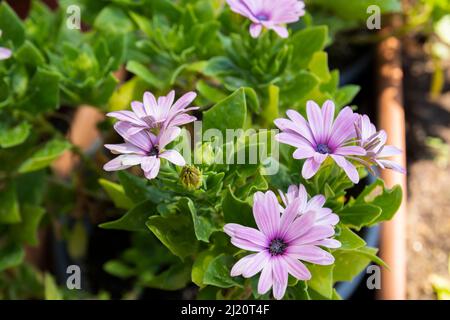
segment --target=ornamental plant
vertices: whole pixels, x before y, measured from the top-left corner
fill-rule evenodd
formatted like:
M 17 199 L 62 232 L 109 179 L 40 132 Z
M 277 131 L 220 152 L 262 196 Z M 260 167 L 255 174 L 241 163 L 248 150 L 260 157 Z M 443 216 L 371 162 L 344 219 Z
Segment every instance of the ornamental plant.
M 37 244 L 37 231 L 48 227 L 59 230 L 72 260 L 88 266 L 89 228 L 101 228 L 115 237 L 119 229 L 127 234 L 129 247 L 112 255 L 103 267 L 106 272 L 131 283 L 126 297 L 142 297 L 148 289 L 190 292 L 199 299 L 340 299 L 335 287 L 337 282 L 350 281 L 371 262 L 383 265 L 376 248 L 367 247 L 362 230 L 392 218 L 401 203 L 402 191 L 399 186 L 389 189 L 375 176 L 379 169 L 405 170 L 388 157 L 401 151 L 386 145 L 386 134 L 379 130 L 351 104 L 359 89 L 355 85 L 339 86 L 339 70 L 330 70 L 326 48 L 331 42 L 328 27 L 314 22 L 315 13 L 303 1 L 281 0 L 274 8 L 274 1 L 226 0 L 95 1 L 60 1 L 60 9 L 53 12 L 35 0 L 29 17 L 22 22 L 6 4 L 0 4 L 1 46 L 11 51 L 11 57 L 0 62 L 0 167 L 0 198 L 5 205 L 0 210 L 0 284 L 2 297 L 41 297 L 44 286 L 48 297 L 74 298 L 73 293 L 58 289 L 51 274 L 43 276 L 24 260 L 25 246 Z M 64 122 L 67 114 L 83 103 L 94 105 L 108 117 L 99 126 L 104 142 L 92 158 L 66 140 Z M 70 178 L 62 179 L 49 166 L 67 149 L 79 155 L 80 165 Z M 87 14 L 82 18 L 89 31 L 66 30 L 63 17 L 66 6 L 76 3 Z M 129 74 L 121 82 L 112 74 L 122 66 Z M 16 285 L 25 279 L 34 285 L 24 289 Z

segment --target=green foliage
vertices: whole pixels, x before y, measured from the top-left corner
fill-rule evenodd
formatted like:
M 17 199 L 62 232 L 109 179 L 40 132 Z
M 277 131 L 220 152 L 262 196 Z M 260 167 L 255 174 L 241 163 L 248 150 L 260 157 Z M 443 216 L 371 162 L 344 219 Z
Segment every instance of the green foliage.
M 151 91 L 157 96 L 176 88 L 177 96 L 194 89 L 199 94 L 194 104 L 201 107 L 195 114 L 203 123 L 203 130 L 216 129 L 222 133 L 229 129 L 271 129 L 275 120 L 291 108 L 305 114 L 306 101 L 312 99 L 319 103 L 331 98 L 339 109 L 352 102 L 360 88 L 354 85 L 339 86 L 339 70 L 330 70 L 327 49 L 337 28 L 317 24 L 324 11 L 357 23 L 366 17 L 366 4 L 349 5 L 349 1 L 314 1 L 309 17 L 291 26 L 288 39 L 279 38 L 274 32 L 264 32 L 257 40 L 248 35 L 248 22 L 234 14 L 219 0 L 169 0 L 115 1 L 60 0 L 60 8 L 53 11 L 40 1 L 33 1 L 28 17 L 22 21 L 5 2 L 0 5 L 0 46 L 12 49 L 13 57 L 0 62 L 0 251 L 0 298 L 63 299 L 73 295 L 59 288 L 52 275 L 42 274 L 24 262 L 25 247 L 38 245 L 40 226 L 51 225 L 67 244 L 67 250 L 72 259 L 85 260 L 90 238 L 88 215 L 104 229 L 128 231 L 131 245 L 103 265 L 104 271 L 124 280 L 132 286 L 130 296 L 137 296 L 146 288 L 165 290 L 182 290 L 193 283 L 200 288 L 197 298 L 242 299 L 267 299 L 271 296 L 257 294 L 257 278 L 230 277 L 230 268 L 244 254 L 231 244 L 223 229 L 225 223 L 235 223 L 256 228 L 252 210 L 254 192 L 280 189 L 285 191 L 290 184 L 303 183 L 311 196 L 322 194 L 326 196 L 326 205 L 340 216 L 340 222 L 336 227 L 336 239 L 342 243 L 341 248 L 329 250 L 336 260 L 332 266 L 306 265 L 313 275 L 310 281 L 298 281 L 291 276 L 285 299 L 340 299 L 334 288 L 336 281 L 350 281 L 371 262 L 384 264 L 376 255 L 376 249 L 367 247 L 358 230 L 392 219 L 402 200 L 401 187 L 386 188 L 380 179 L 354 197 L 347 196 L 353 185 L 342 170 L 331 161 L 326 162 L 314 178 L 306 181 L 300 177 L 302 162 L 292 159 L 292 147 L 280 146 L 280 159 L 270 152 L 273 142 L 263 141 L 259 133 L 236 137 L 229 143 L 213 138 L 193 146 L 192 154 L 201 158 L 195 165 L 196 176 L 202 177 L 191 186 L 182 179 L 187 169 L 176 167 L 163 160 L 158 178 L 150 181 L 130 170 L 111 175 L 101 170 L 105 155 L 99 152 L 92 158 L 67 139 L 67 127 L 80 104 L 89 104 L 103 111 L 115 111 L 129 108 L 132 100 L 141 100 L 144 91 Z M 236 158 L 243 149 L 247 157 L 252 147 L 269 150 L 268 161 L 280 165 L 278 174 L 265 177 L 267 163 L 245 164 L 214 163 L 213 159 Z M 77 156 L 76 166 L 70 176 L 62 178 L 51 164 L 68 151 Z M 66 8 L 74 3 L 82 9 L 82 21 L 89 31 L 72 30 L 66 27 Z M 107 144 L 113 140 L 111 121 L 105 121 L 97 126 Z M 398 1 L 380 2 L 383 12 L 398 11 Z M 190 128 L 173 144 L 177 150 L 187 141 Z M 131 77 L 118 80 L 113 74 L 121 68 Z M 66 214 L 76 218 L 74 225 L 66 226 Z M 366 170 L 358 167 L 362 179 Z

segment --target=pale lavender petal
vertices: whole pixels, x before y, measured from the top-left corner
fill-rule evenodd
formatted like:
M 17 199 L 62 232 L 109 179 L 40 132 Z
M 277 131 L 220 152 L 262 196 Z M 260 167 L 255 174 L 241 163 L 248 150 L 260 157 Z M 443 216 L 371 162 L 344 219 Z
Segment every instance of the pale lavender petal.
M 402 151 L 398 148 L 394 146 L 389 145 L 385 145 L 382 149 L 378 154 L 377 157 L 389 157 L 398 155 L 402 153 Z
M 309 200 L 305 209 L 306 211 L 313 210 L 317 210 L 321 208 L 322 208 L 326 201 L 326 198 L 322 195 L 316 195 Z
M 183 157 L 178 151 L 174 150 L 167 150 L 158 155 L 160 158 L 164 158 L 169 161 L 179 166 L 184 166 L 186 163 L 185 159 Z
M 336 119 L 333 124 L 332 133 L 329 139 L 329 146 L 334 149 L 338 148 L 344 142 L 351 138 L 356 136 L 356 132 L 354 126 L 357 115 L 353 113 L 350 107 L 346 107 L 340 111 Z
M 249 241 L 261 247 L 261 249 L 267 247 L 268 241 L 265 235 L 260 231 L 253 228 L 247 227 L 232 223 L 229 223 L 224 226 L 224 232 L 228 234 L 230 237 L 234 237 Z
M 188 92 L 178 99 L 172 107 L 172 111 L 176 112 L 180 110 L 184 109 L 190 104 L 194 101 L 197 95 L 195 92 Z
M 0 60 L 4 60 L 10 58 L 12 56 L 12 52 L 11 50 L 6 48 L 0 47 Z
M 311 278 L 311 274 L 304 264 L 290 255 L 284 255 L 283 258 L 288 268 L 288 271 L 291 275 L 300 280 L 310 280 Z
M 115 118 L 121 121 L 124 121 L 129 122 L 135 125 L 142 126 L 146 126 L 146 123 L 138 118 L 134 112 L 126 110 L 122 111 L 118 111 L 112 112 L 107 113 L 107 116 Z
M 263 269 L 260 276 L 258 284 L 258 293 L 262 295 L 268 292 L 272 286 L 273 282 L 272 269 L 272 265 L 271 263 L 267 263 Z
M 328 252 L 320 248 L 313 245 L 301 245 L 297 246 L 289 246 L 286 251 L 287 255 L 293 258 L 298 259 L 312 263 L 322 265 L 329 265 L 334 263 L 334 257 Z
M 158 113 L 158 104 L 154 95 L 150 92 L 145 92 L 143 98 L 143 102 L 146 113 L 146 114 L 155 118 L 157 117 Z
M 122 164 L 126 166 L 132 166 L 141 164 L 145 159 L 146 157 L 141 155 L 131 154 L 126 154 L 128 155 L 124 155 L 122 159 Z
M 274 297 L 278 300 L 282 299 L 285 293 L 287 287 L 288 281 L 288 268 L 281 256 L 280 258 L 275 257 L 271 259 L 273 271 L 272 269 L 273 275 L 273 293 Z
M 310 244 L 313 245 L 317 245 L 322 246 L 333 249 L 336 249 L 341 247 L 341 243 L 337 240 L 333 239 L 323 239 L 314 242 Z
M 331 132 L 332 128 L 334 119 L 335 107 L 334 103 L 330 100 L 327 100 L 324 104 L 322 108 L 323 126 L 323 134 L 325 141 L 328 141 L 332 131 Z
M 339 167 L 341 167 L 345 172 L 349 178 L 353 183 L 358 183 L 359 181 L 359 176 L 357 171 L 354 165 L 352 164 L 342 156 L 338 155 L 331 155 L 331 156 Z
M 310 126 L 304 117 L 296 111 L 291 109 L 286 111 L 286 113 L 288 117 L 292 120 L 299 129 L 299 132 L 312 144 L 316 144 L 316 141 L 313 136 Z
M 156 157 L 157 156 L 148 156 L 144 158 L 141 163 L 141 167 L 144 172 L 150 172 L 156 164 L 158 161 Z
M 271 191 L 264 193 L 260 192 L 256 192 L 254 195 L 253 213 L 256 223 L 258 227 L 266 236 L 270 238 L 274 236 L 278 232 L 280 221 L 280 210 L 278 201 L 275 194 Z
M 279 26 L 275 25 L 270 28 L 270 29 L 274 30 L 281 38 L 287 38 L 289 35 L 287 28 L 283 26 Z
M 256 38 L 260 36 L 262 29 L 262 24 L 252 23 L 249 28 L 250 35 L 254 38 Z
M 289 227 L 286 233 L 284 238 L 286 242 L 290 243 L 301 237 L 308 232 L 313 227 L 315 222 L 316 216 L 314 212 L 308 212 L 304 214 L 303 214 L 292 223 Z
M 314 149 L 313 148 L 309 146 L 304 146 L 306 147 L 296 147 L 298 148 L 294 151 L 293 156 L 294 159 L 305 159 L 313 157 L 316 153 Z
M 257 255 L 255 254 L 251 254 L 242 258 L 236 263 L 234 265 L 231 270 L 230 275 L 233 276 L 233 277 L 242 275 L 242 274 L 246 268 L 248 263 Z
M 300 245 L 309 244 L 315 241 L 327 238 L 333 236 L 335 232 L 333 227 L 331 226 L 315 225 L 312 227 L 305 233 L 291 241 L 291 245 L 296 246 Z
M 108 149 L 114 154 L 138 154 L 145 155 L 146 153 L 145 151 L 134 145 L 130 143 L 124 143 L 120 144 L 109 144 L 103 145 Z
M 307 115 L 309 123 L 309 125 L 313 134 L 314 138 L 317 143 L 323 143 L 327 141 L 324 141 L 323 130 L 323 120 L 322 113 L 320 107 L 313 101 L 311 100 L 307 102 Z
M 179 115 L 175 115 L 174 117 L 167 120 L 166 121 L 164 125 L 164 127 L 175 126 L 181 126 L 194 121 L 198 119 L 194 116 L 193 116 L 186 114 L 177 114 Z
M 298 148 L 304 148 L 311 147 L 311 144 L 303 137 L 296 133 L 288 131 L 284 132 L 282 132 L 276 135 L 275 139 L 281 143 L 287 144 Z
M 103 167 L 104 170 L 107 171 L 112 171 L 123 170 L 128 168 L 132 166 L 130 165 L 123 165 L 122 161 L 125 156 L 126 155 L 121 155 L 117 157 L 106 163 Z
M 133 111 L 139 118 L 143 118 L 147 116 L 148 116 L 145 110 L 144 104 L 140 102 L 136 101 L 132 101 L 134 102 L 131 102 L 131 106 Z
M 321 164 L 325 161 L 328 156 L 328 154 L 322 154 L 318 152 L 314 152 L 313 157 L 314 161 L 320 165 Z
M 120 135 L 127 141 L 143 150 L 148 151 L 150 151 L 153 145 L 152 144 L 152 140 L 149 134 L 150 133 L 144 132 L 146 131 L 141 131 L 131 136 L 128 135 L 128 130 L 134 126 L 129 123 L 130 122 L 118 121 L 114 126 L 114 128 L 118 133 Z
M 248 278 L 252 277 L 256 274 L 260 272 L 268 263 L 269 259 L 271 258 L 270 254 L 266 251 L 262 251 L 257 254 L 252 258 L 250 260 L 247 264 L 246 268 L 245 269 L 242 273 L 243 277 Z
M 156 160 L 153 164 L 153 167 L 151 167 L 150 171 L 144 172 L 145 177 L 150 180 L 156 178 L 157 174 L 158 175 L 160 167 L 160 159 L 156 158 Z
M 169 127 L 161 132 L 159 137 L 159 141 L 158 146 L 160 150 L 177 138 L 180 134 L 182 130 L 178 127 Z
M 332 153 L 335 154 L 344 156 L 351 155 L 357 155 L 362 156 L 366 155 L 366 151 L 364 148 L 357 146 L 341 146 L 343 147 L 339 147 Z
M 250 251 L 254 251 L 259 252 L 265 249 L 259 245 L 256 244 L 250 241 L 244 239 L 233 237 L 231 239 L 231 243 L 235 246 L 242 249 Z
M 290 203 L 289 203 L 281 217 L 279 230 L 278 235 L 278 237 L 283 238 L 288 230 L 289 227 L 297 216 L 298 214 L 301 202 L 301 199 L 297 198 Z
M 406 169 L 404 168 L 400 165 L 393 161 L 387 160 L 377 160 L 386 168 L 391 169 L 403 174 L 406 174 Z
M 316 162 L 313 158 L 310 158 L 305 161 L 305 162 L 302 169 L 302 174 L 303 178 L 308 179 L 309 179 L 316 174 L 320 167 L 320 164 Z

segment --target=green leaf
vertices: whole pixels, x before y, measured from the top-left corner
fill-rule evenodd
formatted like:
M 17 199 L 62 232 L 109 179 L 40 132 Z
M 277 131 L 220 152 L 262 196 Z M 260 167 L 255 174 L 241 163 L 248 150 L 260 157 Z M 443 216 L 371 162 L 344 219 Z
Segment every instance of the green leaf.
M 0 249 L 0 272 L 10 268 L 15 267 L 21 264 L 25 256 L 25 253 L 23 248 L 19 245 L 9 245 L 5 247 Z
M 179 290 L 185 288 L 190 281 L 191 265 L 188 263 L 178 263 L 171 266 L 166 270 L 156 276 L 150 280 L 143 283 L 146 286 L 162 290 Z
M 113 5 L 109 5 L 102 10 L 95 19 L 94 26 L 96 29 L 101 30 L 112 33 L 127 33 L 133 31 L 134 27 L 133 23 L 127 15 L 122 9 L 118 7 Z
M 110 229 L 132 231 L 147 231 L 146 224 L 147 221 L 150 216 L 156 213 L 156 209 L 151 201 L 145 200 L 134 207 L 117 220 L 100 224 L 100 227 L 106 229 Z
M 151 72 L 147 67 L 136 61 L 129 61 L 126 66 L 126 69 L 140 78 L 156 89 L 161 90 L 164 88 L 164 81 L 163 81 L 159 78 L 153 74 Z
M 44 285 L 45 287 L 45 299 L 48 300 L 63 300 L 61 293 L 60 293 L 58 288 L 53 277 L 49 273 L 45 273 Z
M 198 254 L 195 259 L 192 268 L 191 274 L 191 278 L 194 283 L 201 288 L 205 287 L 204 280 L 204 276 L 207 269 L 212 260 L 220 253 L 213 247 Z
M 154 203 L 159 203 L 168 197 L 156 188 L 151 186 L 147 185 L 147 180 L 136 176 L 126 171 L 119 171 L 118 176 L 119 180 L 124 189 L 126 196 L 131 199 L 134 203 L 138 203 L 148 199 Z
M 24 121 L 17 125 L 13 127 L 6 128 L 0 124 L 0 146 L 3 148 L 8 148 L 16 146 L 22 144 L 28 137 L 30 133 L 31 125 L 27 122 Z
M 2 30 L 2 40 L 11 40 L 16 47 L 20 46 L 23 42 L 25 38 L 25 29 L 23 24 L 19 17 L 15 13 L 13 9 L 5 2 L 0 3 L 0 30 Z
M 31 42 L 27 40 L 26 40 L 20 48 L 15 51 L 15 56 L 16 60 L 24 64 L 32 66 L 40 66 L 44 64 L 45 62 L 45 58 L 43 55 L 35 45 Z
M 280 89 L 279 87 L 272 84 L 268 86 L 268 102 L 266 106 L 264 107 L 263 112 L 263 116 L 267 124 L 272 124 L 275 119 L 278 118 L 279 114 L 279 103 Z
M 308 286 L 326 298 L 331 299 L 333 292 L 333 273 L 334 265 L 323 266 L 323 265 L 308 264 L 308 268 L 311 273 L 312 277 L 308 282 Z
M 99 183 L 111 199 L 116 207 L 118 208 L 130 210 L 133 206 L 133 202 L 132 201 L 125 193 L 123 186 L 105 179 L 99 179 Z
M 335 94 L 334 100 L 337 107 L 340 108 L 345 106 L 351 103 L 360 90 L 360 86 L 354 85 L 348 85 L 338 89 L 338 90 Z
M 227 97 L 225 93 L 219 89 L 211 85 L 205 81 L 203 80 L 199 80 L 196 85 L 196 89 L 202 96 L 211 101 L 214 103 L 217 103 Z
M 16 188 L 14 183 L 9 183 L 4 189 L 0 191 L 0 224 L 13 224 L 21 222 L 21 215 L 19 209 L 19 205 L 17 197 Z
M 394 215 L 397 211 L 401 204 L 402 200 L 402 191 L 401 187 L 397 185 L 391 189 L 386 188 L 382 179 L 378 179 L 374 183 L 366 187 L 360 194 L 355 201 L 355 204 L 364 204 L 362 203 L 378 206 L 381 210 L 381 215 L 374 220 L 371 224 L 375 224 L 384 221 L 390 220 Z
M 204 216 L 200 216 L 197 211 L 192 200 L 186 197 L 180 200 L 179 205 L 183 212 L 189 212 L 192 217 L 195 234 L 197 239 L 209 243 L 209 238 L 214 231 L 216 231 L 211 222 L 208 218 Z
M 40 223 L 45 213 L 45 209 L 39 206 L 26 204 L 21 207 L 22 222 L 13 226 L 12 227 L 12 233 L 17 240 L 21 241 L 34 246 L 38 244 L 38 238 L 37 234 Z
M 103 268 L 106 272 L 119 278 L 124 279 L 131 277 L 135 275 L 135 271 L 130 267 L 122 262 L 118 260 L 111 260 L 104 264 Z
M 340 230 L 340 234 L 334 238 L 342 243 L 340 249 L 345 250 L 350 250 L 360 248 L 365 246 L 366 242 L 356 234 L 347 227 L 341 224 L 339 226 Z
M 236 286 L 242 287 L 243 283 L 242 278 L 238 277 L 231 277 L 230 272 L 231 268 L 236 261 L 231 255 L 221 254 L 213 259 L 210 263 L 204 275 L 203 282 L 207 285 L 211 285 L 223 288 L 228 288 Z
M 151 216 L 146 223 L 147 226 L 164 245 L 175 255 L 183 259 L 186 257 L 195 253 L 197 249 L 198 244 L 193 227 L 192 218 L 186 215 L 172 214 L 164 217 L 158 216 Z
M 229 185 L 224 197 L 222 201 L 222 206 L 224 217 L 225 223 L 235 223 L 251 227 L 256 227 L 254 219 L 251 205 L 248 203 L 239 199 L 234 195 L 230 185 Z
M 319 80 L 316 76 L 309 72 L 302 70 L 297 73 L 293 79 L 289 80 L 286 84 L 282 86 L 282 92 L 281 96 L 284 101 L 288 104 L 297 104 L 299 100 L 303 99 L 319 84 Z
M 291 37 L 290 41 L 293 45 L 293 59 L 292 57 L 293 70 L 300 69 L 306 69 L 313 56 L 315 52 L 323 50 L 328 39 L 328 30 L 326 26 L 316 26 L 314 27 L 309 27 L 297 32 Z
M 70 232 L 67 242 L 67 248 L 70 258 L 74 260 L 78 260 L 85 257 L 88 245 L 88 237 L 86 229 L 83 221 L 79 220 L 74 225 Z
M 246 120 L 247 107 L 245 95 L 245 90 L 242 88 L 236 91 L 225 99 L 221 101 L 208 110 L 203 113 L 203 130 L 205 131 L 209 129 L 219 129 L 224 135 L 227 129 L 239 129 L 243 128 Z
M 20 105 L 20 107 L 30 112 L 40 113 L 45 112 L 59 108 L 60 104 L 60 100 L 59 82 L 60 77 L 58 73 L 38 68 L 30 83 L 26 96 L 27 98 Z
M 68 141 L 64 140 L 55 139 L 48 142 L 42 147 L 37 151 L 30 156 L 19 168 L 19 173 L 25 173 L 35 171 L 47 167 L 63 153 L 71 147 L 71 145 Z
M 367 257 L 354 250 L 342 251 L 339 250 L 334 253 L 335 259 L 335 266 L 333 276 L 335 281 L 350 281 L 367 267 L 371 260 Z
M 354 204 L 352 205 L 348 205 L 338 212 L 341 222 L 354 228 L 359 229 L 364 226 L 370 225 L 376 219 L 381 215 L 381 209 L 377 206 L 366 204 Z
M 325 52 L 321 51 L 314 53 L 314 54 L 309 64 L 309 68 L 311 72 L 321 80 L 321 82 L 327 82 L 331 80 L 331 75 L 328 66 L 328 54 Z
M 370 13 L 367 13 L 367 8 L 373 5 L 377 6 L 380 10 L 381 13 L 396 12 L 401 12 L 401 1 L 397 0 L 360 0 L 356 1 L 340 0 L 328 1 L 330 0 L 315 0 L 314 3 L 316 5 L 326 9 L 332 11 L 332 14 L 337 15 L 344 19 L 352 20 L 365 21 L 369 17 Z

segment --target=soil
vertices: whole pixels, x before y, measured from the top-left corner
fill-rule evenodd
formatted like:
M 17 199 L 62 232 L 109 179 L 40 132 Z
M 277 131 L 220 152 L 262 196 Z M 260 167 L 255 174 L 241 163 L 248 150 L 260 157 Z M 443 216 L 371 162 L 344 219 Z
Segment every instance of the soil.
M 450 67 L 445 69 L 446 85 L 441 95 L 435 99 L 430 99 L 429 92 L 433 70 L 432 64 L 426 57 L 421 43 L 410 39 L 405 42 L 403 59 L 405 76 L 404 87 L 404 93 L 407 123 L 408 189 L 407 248 L 407 293 L 408 299 L 436 299 L 429 277 L 434 274 L 449 278 L 448 271 L 448 262 L 450 251 L 450 165 L 438 161 L 436 151 L 427 144 L 427 138 L 432 137 L 439 137 L 445 144 L 441 145 L 440 149 L 449 148 L 450 144 Z

